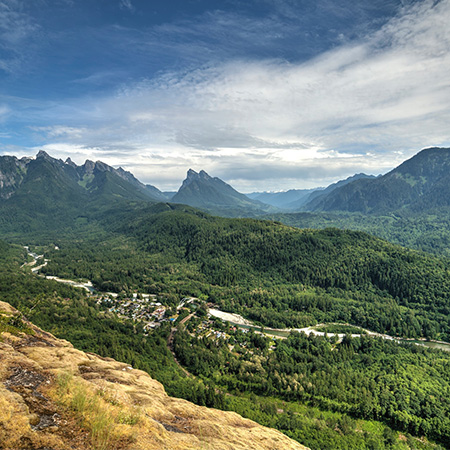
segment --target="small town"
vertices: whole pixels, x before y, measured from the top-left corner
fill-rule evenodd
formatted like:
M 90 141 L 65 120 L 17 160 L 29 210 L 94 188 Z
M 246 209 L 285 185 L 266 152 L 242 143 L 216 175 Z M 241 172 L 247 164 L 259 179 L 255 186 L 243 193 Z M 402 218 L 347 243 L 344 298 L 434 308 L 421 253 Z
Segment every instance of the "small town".
M 183 297 L 177 307 L 171 308 L 161 303 L 156 295 L 152 294 L 141 294 L 135 293 L 131 296 L 127 296 L 108 293 L 106 294 L 92 294 L 91 297 L 101 306 L 109 312 L 114 314 L 123 319 L 130 319 L 144 324 L 144 334 L 147 335 L 164 323 L 171 322 L 174 326 L 180 323 L 184 324 L 193 317 L 196 319 L 189 323 L 188 328 L 191 334 L 200 337 L 229 341 L 231 337 L 239 330 L 246 335 L 250 330 L 247 328 L 241 328 L 208 313 L 208 307 L 212 307 L 215 305 L 209 304 L 205 305 L 203 301 L 193 297 Z
M 144 329 L 147 333 L 153 329 L 159 327 L 162 323 L 170 321 L 174 322 L 178 317 L 180 311 L 184 304 L 183 299 L 178 307 L 174 310 L 165 306 L 157 300 L 157 296 L 152 294 L 139 294 L 135 293 L 130 297 L 122 295 L 112 294 L 93 295 L 99 305 L 106 307 L 108 311 L 117 315 L 118 317 L 130 319 L 144 323 Z

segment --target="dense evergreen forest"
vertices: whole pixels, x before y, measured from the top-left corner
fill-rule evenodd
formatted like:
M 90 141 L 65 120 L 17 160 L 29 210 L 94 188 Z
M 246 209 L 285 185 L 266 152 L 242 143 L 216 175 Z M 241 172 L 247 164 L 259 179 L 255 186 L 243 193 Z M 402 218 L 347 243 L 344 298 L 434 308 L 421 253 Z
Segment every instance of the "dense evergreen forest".
M 448 260 L 391 244 L 360 231 L 295 229 L 278 222 L 214 217 L 187 206 L 163 204 L 148 206 L 137 203 L 119 209 L 103 210 L 100 218 L 80 218 L 69 231 L 48 233 L 12 234 L 9 239 L 45 253 L 49 261 L 40 273 L 66 278 L 92 280 L 97 290 L 129 294 L 136 291 L 157 294 L 164 305 L 175 306 L 183 296 L 193 296 L 215 304 L 223 310 L 238 313 L 264 326 L 283 327 L 300 327 L 330 322 L 342 322 L 401 337 L 450 340 L 450 264 Z M 265 425 L 277 428 L 314 449 L 402 449 L 441 448 L 413 436 L 423 436 L 449 448 L 448 419 L 450 358 L 446 353 L 369 338 L 345 338 L 341 344 L 332 338 L 311 338 L 293 333 L 287 340 L 272 342 L 255 333 L 244 334 L 218 322 L 217 329 L 226 329 L 229 340 L 221 342 L 196 335 L 195 326 L 202 319 L 191 319 L 186 330 L 175 333 L 174 349 L 179 360 L 194 376 L 189 378 L 175 362 L 167 344 L 171 326 L 165 325 L 146 337 L 141 324 L 120 319 L 90 300 L 84 292 L 30 274 L 27 268 L 19 269 L 26 258 L 25 249 L 0 242 L 0 298 L 17 307 L 36 324 L 80 348 L 124 361 L 146 371 L 163 383 L 169 394 L 185 398 L 202 405 L 234 410 Z
M 396 428 L 417 435 L 425 435 L 441 441 L 446 447 L 450 446 L 450 357 L 438 351 L 430 351 L 422 347 L 400 344 L 378 338 L 352 338 L 348 334 L 339 345 L 336 338 L 316 337 L 292 332 L 286 340 L 277 340 L 271 348 L 271 340 L 253 332 L 245 334 L 238 330 L 231 333 L 228 328 L 229 339 L 216 341 L 193 334 L 194 324 L 190 322 L 188 331 L 177 333 L 175 341 L 175 348 L 178 358 L 191 372 L 214 382 L 232 392 L 252 392 L 258 395 L 280 397 L 286 400 L 304 403 L 326 410 L 341 412 L 357 418 L 383 420 Z M 296 429 L 298 438 L 302 434 Z
M 367 215 L 359 213 L 329 212 L 313 213 L 309 212 L 277 214 L 266 216 L 267 219 L 279 221 L 287 225 L 302 228 L 308 228 L 321 229 L 329 227 L 335 227 L 341 229 L 364 231 L 393 243 L 414 249 L 437 255 L 450 256 L 450 210 L 444 206 L 437 209 L 423 212 L 404 210 L 382 215 Z
M 181 361 L 196 377 L 187 377 L 176 364 L 167 346 L 169 327 L 163 327 L 148 336 L 143 335 L 141 324 L 117 318 L 89 299 L 83 291 L 35 276 L 20 267 L 25 258 L 24 249 L 0 243 L 0 285 L 1 299 L 17 307 L 36 324 L 62 338 L 68 339 L 78 348 L 116 358 L 146 371 L 163 383 L 169 394 L 186 398 L 202 405 L 234 410 L 265 425 L 275 427 L 314 449 L 442 449 L 424 439 L 413 438 L 423 434 L 447 446 L 448 371 L 450 359 L 445 353 L 401 346 L 371 339 L 363 340 L 353 339 L 337 345 L 335 341 L 292 334 L 288 340 L 273 343 L 255 333 L 231 332 L 232 353 L 228 349 L 228 343 L 193 337 L 188 332 L 180 331 L 175 335 L 175 349 Z M 192 331 L 203 319 L 199 318 L 188 324 L 188 329 Z M 230 329 L 217 320 L 217 329 Z M 400 435 L 394 429 L 403 430 Z
M 49 263 L 42 272 L 63 277 L 90 279 L 99 290 L 118 292 L 138 289 L 144 292 L 168 294 L 168 301 L 182 294 L 204 298 L 231 312 L 237 312 L 266 326 L 281 327 L 300 327 L 323 322 L 347 322 L 378 332 L 407 337 L 421 337 L 450 340 L 450 265 L 449 261 L 393 245 L 364 233 L 334 229 L 316 230 L 299 230 L 277 223 L 247 219 L 228 219 L 213 217 L 188 207 L 161 204 L 147 208 L 122 212 L 122 218 L 109 228 L 99 240 L 98 236 L 82 239 L 58 239 L 59 250 L 48 252 Z

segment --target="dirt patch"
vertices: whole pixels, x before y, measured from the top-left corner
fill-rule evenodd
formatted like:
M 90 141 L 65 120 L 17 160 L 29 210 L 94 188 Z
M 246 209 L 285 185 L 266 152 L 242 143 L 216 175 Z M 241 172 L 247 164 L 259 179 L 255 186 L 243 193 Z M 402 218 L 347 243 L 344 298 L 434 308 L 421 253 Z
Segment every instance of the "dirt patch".
M 157 422 L 161 424 L 166 430 L 170 432 L 181 433 L 189 433 L 190 431 L 190 427 L 189 425 L 190 421 L 178 416 L 175 416 L 171 423 L 166 423 L 158 421 Z
M 49 386 L 51 378 L 30 368 L 19 366 L 11 368 L 12 374 L 4 381 L 4 385 L 7 389 L 20 395 L 32 414 L 37 417 L 36 424 L 34 429 L 42 429 L 47 427 L 56 425 L 53 419 L 49 419 L 55 415 L 54 405 L 40 390 L 41 385 Z
M 95 368 L 94 370 L 91 366 L 83 364 L 79 364 L 78 366 L 78 370 L 81 375 L 88 373 L 92 373 L 95 372 Z
M 170 432 L 181 433 L 185 433 L 185 431 L 183 431 L 178 428 L 174 426 L 169 424 L 161 423 L 161 424 L 166 430 Z
M 17 342 L 12 342 L 13 348 L 20 351 L 20 348 L 25 347 L 55 347 L 55 345 L 52 341 L 54 340 L 53 336 L 47 333 L 40 333 L 38 334 L 31 334 L 24 336 Z
M 49 381 L 49 378 L 40 373 L 28 368 L 19 366 L 11 368 L 12 374 L 4 382 L 5 387 L 12 391 L 14 387 L 21 387 L 27 389 L 31 389 L 34 394 L 39 386 L 43 383 Z

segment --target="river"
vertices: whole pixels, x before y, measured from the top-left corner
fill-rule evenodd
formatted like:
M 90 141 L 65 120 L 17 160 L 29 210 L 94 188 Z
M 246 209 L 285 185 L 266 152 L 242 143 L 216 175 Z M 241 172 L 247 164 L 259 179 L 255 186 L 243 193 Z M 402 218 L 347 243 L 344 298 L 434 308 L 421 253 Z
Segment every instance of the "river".
M 250 321 L 237 314 L 233 314 L 210 308 L 208 313 L 213 316 L 221 319 L 241 328 L 248 329 L 253 329 L 258 332 L 262 332 L 267 335 L 285 338 L 293 331 L 302 332 L 308 335 L 312 334 L 318 336 L 323 336 L 326 334 L 329 336 L 337 336 L 340 340 L 346 335 L 342 333 L 327 333 L 314 329 L 320 325 L 296 329 L 280 329 L 265 327 L 263 328 L 254 324 Z M 431 341 L 404 339 L 378 333 L 361 328 L 367 335 L 395 341 L 401 343 L 407 343 L 419 345 L 442 350 L 450 352 L 450 343 L 439 341 Z M 91 281 L 83 282 L 60 278 L 55 276 L 45 276 L 46 279 L 52 280 L 70 285 L 74 287 L 82 288 L 91 293 L 96 292 Z M 34 261 L 23 265 L 34 266 L 38 259 L 42 259 L 44 255 L 38 255 L 30 250 L 28 246 L 24 246 L 28 254 Z M 37 273 L 43 267 L 47 265 L 48 260 L 44 259 L 43 264 L 32 268 L 32 272 Z M 362 334 L 351 334 L 352 337 L 360 337 Z M 106 293 L 116 296 L 117 294 Z
M 76 281 L 67 279 L 62 279 L 58 277 L 54 276 L 45 276 L 46 279 L 53 280 L 62 283 L 70 285 L 74 287 L 82 288 L 91 293 L 93 293 L 95 290 L 91 281 L 83 282 Z M 33 261 L 29 263 L 25 263 L 24 265 L 33 266 L 32 272 L 37 274 L 39 270 L 46 266 L 49 260 L 44 259 L 43 263 L 38 266 L 35 266 L 38 260 L 44 258 L 43 255 L 38 255 L 30 250 L 28 246 L 23 246 L 27 251 L 28 255 L 32 257 Z
M 314 329 L 317 327 L 327 325 L 325 324 L 319 324 L 311 327 L 288 329 L 279 329 L 266 327 L 262 327 L 255 325 L 250 321 L 237 314 L 233 314 L 210 308 L 208 313 L 215 317 L 216 317 L 228 322 L 240 328 L 247 329 L 252 329 L 258 332 L 262 332 L 267 335 L 271 336 L 275 336 L 283 338 L 287 337 L 292 331 L 302 332 L 308 335 L 312 334 L 318 336 L 324 336 L 326 333 L 328 337 L 337 336 L 340 340 L 346 335 L 343 333 L 327 333 Z M 391 340 L 400 343 L 409 343 L 442 350 L 450 352 L 450 343 L 439 341 L 435 341 L 417 340 L 393 337 L 385 334 L 378 333 L 362 328 L 360 329 L 367 334 L 364 335 L 375 337 L 380 337 L 384 339 Z M 361 337 L 361 334 L 351 334 L 352 337 Z

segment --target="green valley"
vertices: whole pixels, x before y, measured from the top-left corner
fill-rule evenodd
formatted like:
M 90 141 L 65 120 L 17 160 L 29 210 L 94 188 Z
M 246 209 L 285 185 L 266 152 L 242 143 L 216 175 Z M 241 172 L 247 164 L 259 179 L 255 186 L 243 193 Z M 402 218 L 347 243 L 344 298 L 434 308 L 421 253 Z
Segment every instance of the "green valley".
M 374 331 L 409 337 L 425 337 L 449 340 L 450 330 L 448 319 L 450 305 L 448 299 L 450 265 L 448 261 L 402 248 L 360 232 L 334 230 L 298 230 L 279 224 L 249 219 L 226 219 L 214 217 L 187 207 L 162 205 L 131 210 L 104 235 L 99 243 L 94 239 L 58 240 L 58 249 L 47 253 L 50 260 L 43 273 L 69 278 L 90 279 L 99 290 L 117 292 L 138 289 L 145 292 L 204 297 L 228 311 L 239 313 L 266 326 L 281 327 L 300 327 L 323 322 L 349 322 Z
M 442 401 L 447 391 L 449 354 L 367 338 L 345 340 L 339 345 L 334 339 L 308 337 L 293 333 L 287 340 L 272 341 L 252 332 L 245 334 L 216 319 L 207 325 L 207 329 L 220 331 L 225 338 L 206 337 L 198 326 L 206 319 L 201 311 L 175 334 L 174 349 L 178 358 L 187 369 L 196 375 L 194 379 L 187 377 L 175 364 L 167 346 L 170 329 L 165 324 L 147 336 L 140 323 L 118 318 L 87 297 L 85 292 L 62 284 L 40 278 L 19 270 L 20 263 L 25 257 L 23 249 L 2 244 L 3 255 L 1 283 L 2 299 L 21 309 L 28 317 L 49 331 L 74 343 L 77 347 L 121 360 L 147 371 L 163 383 L 170 394 L 183 397 L 204 405 L 234 410 L 263 424 L 277 428 L 313 448 L 330 449 L 439 448 L 425 440 L 414 438 L 423 434 L 442 443 L 446 443 L 446 424 L 438 417 L 446 417 L 445 401 L 438 403 L 432 400 L 438 392 Z M 156 297 L 171 304 L 180 298 L 176 295 L 167 296 L 162 293 Z M 397 415 L 399 406 L 411 412 Z M 378 363 L 385 368 L 379 372 Z M 401 430 L 402 435 L 390 428 Z
M 303 229 L 294 228 L 278 221 L 216 217 L 191 206 L 157 201 L 161 194 L 137 182 L 129 173 L 96 162 L 77 167 L 41 154 L 33 163 L 20 160 L 5 160 L 15 171 L 0 202 L 2 237 L 10 243 L 0 242 L 0 300 L 9 302 L 37 325 L 73 343 L 78 348 L 118 359 L 143 370 L 163 383 L 168 393 L 206 406 L 232 410 L 268 426 L 276 428 L 313 449 L 437 449 L 449 447 L 450 353 L 414 345 L 414 339 L 450 341 L 450 259 L 435 254 L 446 254 L 446 216 L 441 208 L 434 216 L 415 214 L 407 210 L 382 216 L 338 212 L 302 213 L 270 216 Z M 265 336 L 257 330 L 242 330 L 208 315 L 208 307 L 243 316 L 260 328 L 301 328 L 324 324 L 320 330 L 330 335 L 316 336 L 285 332 L 277 336 Z M 93 294 L 43 277 L 90 281 L 97 292 Z M 360 327 L 381 334 L 412 340 L 411 344 L 365 335 L 356 338 L 349 335 Z M 228 208 L 236 208 L 241 195 L 228 186 Z M 44 258 L 31 265 L 24 246 Z M 206 174 L 190 174 L 199 183 L 212 182 Z M 218 190 L 223 182 L 214 178 L 213 183 Z M 192 180 L 188 193 L 193 196 L 195 184 Z M 387 240 L 429 252 L 402 247 Z M 362 228 L 357 232 L 338 228 Z M 198 183 L 208 195 L 213 192 Z M 332 333 L 344 333 L 342 340 Z

